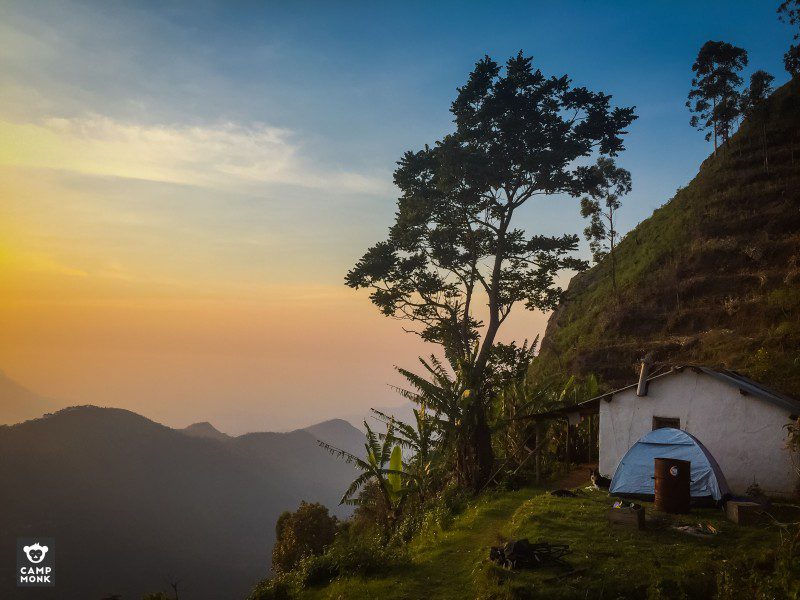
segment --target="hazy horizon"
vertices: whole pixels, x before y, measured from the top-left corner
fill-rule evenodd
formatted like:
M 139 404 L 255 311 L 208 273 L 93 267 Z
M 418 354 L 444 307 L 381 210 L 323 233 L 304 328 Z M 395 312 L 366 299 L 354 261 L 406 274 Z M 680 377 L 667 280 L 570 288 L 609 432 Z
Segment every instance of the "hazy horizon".
M 307 419 L 291 426 L 275 427 L 266 422 L 259 424 L 247 425 L 230 430 L 201 415 L 188 415 L 184 418 L 168 423 L 134 408 L 121 406 L 110 403 L 92 403 L 70 402 L 63 399 L 44 396 L 10 377 L 0 368 L 0 399 L 4 400 L 7 396 L 16 399 L 23 395 L 42 402 L 43 406 L 38 410 L 26 411 L 26 416 L 3 421 L 4 414 L 0 414 L 0 425 L 13 425 L 36 419 L 66 410 L 94 407 L 104 409 L 116 409 L 127 410 L 153 421 L 177 430 L 182 430 L 194 425 L 210 424 L 214 429 L 233 437 L 253 433 L 269 432 L 274 433 L 283 433 L 306 429 L 336 420 L 345 421 L 357 429 L 363 430 L 362 421 L 379 423 L 369 409 L 374 408 L 406 422 L 411 422 L 414 404 L 407 400 L 399 399 L 397 403 L 384 406 L 373 404 L 361 411 L 340 414 L 321 419 L 312 414 L 306 415 Z
M 749 50 L 749 72 L 766 68 L 782 83 L 787 79 L 779 60 L 792 34 L 776 18 L 772 2 L 682 3 L 617 3 L 600 6 L 574 0 L 554 8 L 551 3 L 518 4 L 498 16 L 490 6 L 445 4 L 392 7 L 358 3 L 346 7 L 208 3 L 198 6 L 68 2 L 53 4 L 0 3 L 0 195 L 0 369 L 23 386 L 64 403 L 119 406 L 177 428 L 207 420 L 226 433 L 290 429 L 404 402 L 386 385 L 399 382 L 392 365 L 415 368 L 416 357 L 436 350 L 402 331 L 400 322 L 380 316 L 365 294 L 344 287 L 343 277 L 368 246 L 384 237 L 395 209 L 391 170 L 404 151 L 433 143 L 451 128 L 449 105 L 474 63 L 486 53 L 502 62 L 521 48 L 546 75 L 568 74 L 576 84 L 613 95 L 616 105 L 638 107 L 619 163 L 633 173 L 633 190 L 620 211 L 621 230 L 626 232 L 688 183 L 711 148 L 690 125 L 685 103 L 694 56 L 707 39 L 724 39 Z M 520 224 L 540 233 L 581 233 L 584 227 L 576 198 L 547 198 L 526 205 Z M 530 339 L 544 332 L 547 315 L 517 308 L 503 329 L 502 341 Z M 599 44 L 596 30 L 616 32 Z

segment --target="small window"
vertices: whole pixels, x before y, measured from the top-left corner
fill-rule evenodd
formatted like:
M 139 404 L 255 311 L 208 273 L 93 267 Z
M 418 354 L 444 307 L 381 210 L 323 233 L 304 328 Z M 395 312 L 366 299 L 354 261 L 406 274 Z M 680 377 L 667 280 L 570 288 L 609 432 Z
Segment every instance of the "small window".
M 675 418 L 654 416 L 652 423 L 652 429 L 655 430 L 662 428 L 671 428 L 680 429 L 680 418 Z

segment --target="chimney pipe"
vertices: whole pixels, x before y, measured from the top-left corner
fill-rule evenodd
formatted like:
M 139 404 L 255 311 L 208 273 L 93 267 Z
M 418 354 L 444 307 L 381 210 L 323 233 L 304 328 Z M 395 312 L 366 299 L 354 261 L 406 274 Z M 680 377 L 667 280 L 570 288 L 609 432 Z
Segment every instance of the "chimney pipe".
M 652 365 L 652 357 L 648 354 L 641 362 L 639 378 L 636 393 L 637 397 L 642 397 L 647 396 L 648 381 L 647 381 L 651 371 Z

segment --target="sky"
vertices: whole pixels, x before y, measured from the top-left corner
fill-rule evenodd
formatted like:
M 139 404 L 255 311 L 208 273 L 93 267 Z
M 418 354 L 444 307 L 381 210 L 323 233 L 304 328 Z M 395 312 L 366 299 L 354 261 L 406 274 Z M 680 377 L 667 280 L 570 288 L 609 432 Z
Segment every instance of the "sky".
M 611 94 L 617 106 L 636 106 L 637 115 L 618 163 L 632 172 L 633 188 L 619 215 L 622 232 L 630 229 L 690 181 L 711 148 L 690 125 L 685 104 L 694 56 L 707 39 L 723 39 L 748 50 L 751 70 L 764 68 L 785 82 L 781 58 L 792 37 L 770 1 L 640 2 L 574 0 L 559 2 L 49 2 L 0 0 L 0 370 L 28 388 L 67 403 L 126 407 L 173 427 L 207 419 L 228 433 L 290 429 L 326 419 L 364 414 L 368 407 L 402 404 L 388 385 L 399 382 L 393 365 L 414 366 L 416 357 L 436 349 L 403 332 L 400 322 L 380 316 L 365 294 L 343 286 L 343 276 L 370 245 L 384 238 L 395 213 L 394 165 L 404 151 L 435 142 L 452 129 L 449 105 L 476 61 L 488 54 L 501 62 L 522 49 L 546 75 L 569 75 L 575 84 Z M 519 223 L 530 231 L 548 234 L 579 233 L 584 227 L 574 198 L 541 198 L 525 208 Z M 543 332 L 547 316 L 518 308 L 503 328 L 503 341 L 530 339 Z

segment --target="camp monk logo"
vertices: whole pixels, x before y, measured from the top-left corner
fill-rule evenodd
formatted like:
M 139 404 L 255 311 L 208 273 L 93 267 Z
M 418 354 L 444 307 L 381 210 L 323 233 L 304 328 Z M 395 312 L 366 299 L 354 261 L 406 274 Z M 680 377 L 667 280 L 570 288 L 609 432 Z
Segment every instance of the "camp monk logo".
M 55 583 L 54 563 L 55 549 L 54 538 L 18 538 L 17 543 L 17 587 L 53 587 Z

